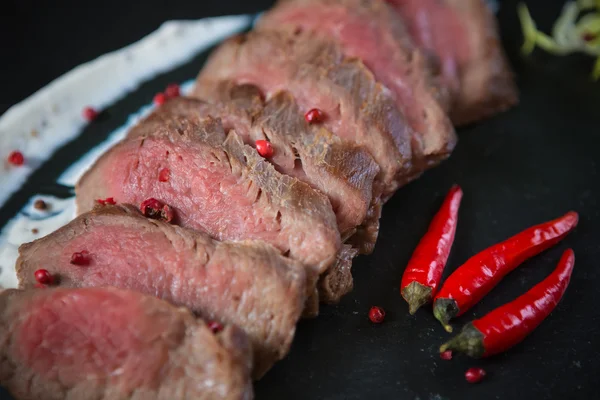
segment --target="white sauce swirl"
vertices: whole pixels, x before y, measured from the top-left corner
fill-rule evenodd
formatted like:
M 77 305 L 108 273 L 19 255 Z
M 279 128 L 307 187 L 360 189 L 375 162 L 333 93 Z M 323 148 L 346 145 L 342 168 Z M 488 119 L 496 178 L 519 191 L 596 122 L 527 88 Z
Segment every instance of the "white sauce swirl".
M 161 73 L 171 70 L 187 62 L 201 51 L 246 27 L 251 20 L 251 16 L 232 16 L 192 21 L 173 21 L 165 23 L 156 31 L 136 43 L 77 67 L 20 103 L 10 108 L 0 119 L 0 207 L 26 181 L 27 177 L 45 161 L 51 157 L 56 150 L 79 135 L 87 122 L 82 115 L 83 107 L 90 106 L 101 110 L 134 90 L 142 83 Z M 53 197 L 35 195 L 15 217 L 7 223 L 0 234 L 0 287 L 9 288 L 18 285 L 14 268 L 19 246 L 48 234 L 72 220 L 75 211 L 74 198 L 60 199 Z M 100 155 L 124 136 L 128 129 L 154 107 L 149 104 L 130 117 L 124 125 L 110 134 L 108 139 L 84 155 L 60 176 L 58 183 L 73 187 L 79 178 Z M 14 167 L 5 160 L 13 149 L 23 152 L 26 161 L 24 166 Z M 36 210 L 32 205 L 36 199 L 44 199 L 51 207 L 45 211 Z M 190 91 L 193 82 L 189 81 L 182 85 L 182 93 Z

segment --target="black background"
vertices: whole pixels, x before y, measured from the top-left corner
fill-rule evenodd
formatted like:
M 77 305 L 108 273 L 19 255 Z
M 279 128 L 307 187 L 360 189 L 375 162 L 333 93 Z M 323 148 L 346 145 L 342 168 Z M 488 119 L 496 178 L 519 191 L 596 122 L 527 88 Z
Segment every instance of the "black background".
M 515 109 L 477 125 L 460 130 L 460 143 L 451 159 L 398 192 L 384 209 L 380 238 L 374 255 L 359 258 L 354 265 L 355 290 L 336 307 L 323 307 L 319 319 L 300 322 L 292 353 L 255 386 L 258 399 L 479 399 L 597 398 L 596 388 L 600 370 L 598 335 L 600 331 L 600 275 L 600 228 L 599 186 L 600 84 L 590 82 L 591 60 L 585 56 L 555 57 L 539 51 L 527 59 L 518 54 L 521 38 L 513 1 L 504 1 L 500 14 L 502 36 L 521 90 L 521 104 Z M 451 361 L 440 361 L 436 348 L 448 337 L 426 308 L 410 318 L 397 289 L 403 269 L 448 188 L 455 182 L 461 184 L 465 192 L 455 244 L 445 276 L 471 255 L 531 225 L 557 217 L 572 208 L 581 213 L 580 227 L 560 245 L 525 263 L 471 311 L 457 321 L 458 326 L 518 296 L 546 276 L 554 268 L 563 250 L 573 246 L 577 261 L 571 285 L 555 312 L 524 342 L 504 354 L 483 361 L 458 357 Z M 14 1 L 2 5 L 0 112 L 79 64 L 140 39 L 168 19 L 193 19 L 207 16 L 261 11 L 273 3 L 269 1 L 153 1 L 138 2 Z M 135 93 L 111 107 L 97 124 L 92 124 L 81 137 L 58 152 L 0 211 L 0 226 L 21 207 L 24 201 L 63 170 L 76 155 L 99 141 L 168 82 L 190 79 L 202 65 L 202 55 L 191 63 L 142 86 Z M 528 4 L 540 27 L 548 31 L 561 8 L 562 1 L 530 0 Z M 464 371 L 471 366 L 484 366 L 489 376 L 477 386 L 464 382 Z M 376 327 L 366 319 L 370 305 L 379 305 L 387 309 L 386 323 Z

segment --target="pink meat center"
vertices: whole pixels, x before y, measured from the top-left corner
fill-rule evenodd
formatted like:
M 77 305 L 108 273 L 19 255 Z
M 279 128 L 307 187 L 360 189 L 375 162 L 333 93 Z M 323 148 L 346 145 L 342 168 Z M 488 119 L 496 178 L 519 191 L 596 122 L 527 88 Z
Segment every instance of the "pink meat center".
M 17 357 L 37 373 L 51 380 L 57 380 L 67 387 L 75 386 L 83 380 L 96 380 L 101 384 L 108 380 L 121 383 L 123 390 L 132 390 L 138 387 L 154 387 L 160 380 L 160 369 L 168 358 L 169 346 L 157 336 L 164 328 L 157 328 L 163 321 L 160 315 L 155 319 L 138 317 L 145 313 L 135 304 L 131 304 L 124 298 L 103 295 L 101 290 L 92 295 L 82 296 L 75 294 L 58 293 L 51 299 L 44 297 L 30 304 L 29 314 L 17 327 L 15 348 L 17 353 Z M 181 326 L 179 332 L 175 332 L 176 340 L 170 343 L 175 345 L 183 335 L 185 327 Z M 135 324 L 131 324 L 131 320 L 136 320 Z

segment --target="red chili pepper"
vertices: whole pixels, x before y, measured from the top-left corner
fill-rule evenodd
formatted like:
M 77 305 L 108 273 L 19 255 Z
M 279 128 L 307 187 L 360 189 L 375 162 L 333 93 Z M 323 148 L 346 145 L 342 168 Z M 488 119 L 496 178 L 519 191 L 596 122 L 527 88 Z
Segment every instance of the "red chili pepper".
M 561 240 L 578 225 L 578 214 L 572 211 L 557 219 L 530 228 L 473 256 L 453 273 L 446 281 L 434 299 L 434 315 L 442 324 L 449 333 L 453 328 L 447 323 L 453 318 L 461 315 L 482 299 L 504 276 L 528 259 L 551 247 Z
M 574 266 L 575 258 L 573 250 L 569 249 L 562 256 L 557 267 L 549 276 L 526 293 L 513 301 L 494 310 L 482 318 L 465 325 L 460 334 L 441 346 L 440 351 L 454 350 L 463 352 L 472 357 L 485 357 L 500 353 L 521 342 L 553 311 L 565 292 L 570 280 Z
M 409 305 L 409 314 L 413 314 L 422 306 L 431 301 L 436 292 L 454 240 L 458 218 L 458 213 L 463 193 L 459 185 L 454 185 L 447 195 L 444 202 L 432 221 L 427 232 L 420 241 L 412 256 L 404 273 L 401 283 L 401 294 Z

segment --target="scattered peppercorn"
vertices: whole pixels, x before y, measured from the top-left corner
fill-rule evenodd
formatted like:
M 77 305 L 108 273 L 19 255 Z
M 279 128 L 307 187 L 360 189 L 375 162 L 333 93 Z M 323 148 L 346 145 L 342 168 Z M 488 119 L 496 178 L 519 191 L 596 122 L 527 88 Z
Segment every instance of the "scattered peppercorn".
M 172 98 L 179 97 L 180 95 L 180 86 L 177 84 L 173 83 L 173 84 L 168 85 L 165 91 L 165 94 L 167 98 Z
M 448 350 L 440 353 L 440 358 L 443 360 L 451 360 L 453 356 L 453 354 L 451 350 Z
M 170 171 L 168 168 L 164 168 L 159 171 L 159 173 L 158 178 L 159 182 L 167 182 L 169 179 Z
M 470 383 L 477 383 L 481 381 L 486 375 L 486 371 L 485 370 L 481 368 L 477 368 L 473 367 L 473 368 L 468 369 L 465 374 L 465 379 Z
M 39 269 L 34 272 L 34 274 L 35 280 L 40 284 L 48 284 L 52 283 L 52 277 L 50 273 L 45 269 Z
M 149 198 L 141 203 L 140 209 L 143 215 L 149 218 L 154 219 L 158 219 L 163 220 L 166 222 L 171 222 L 174 217 L 174 211 L 169 205 L 165 204 L 158 200 L 154 198 Z
M 8 156 L 8 162 L 13 165 L 18 166 L 22 166 L 24 163 L 24 157 L 23 155 L 20 151 L 16 150 L 11 152 Z
M 39 232 L 40 231 L 36 228 L 34 228 L 30 231 L 34 234 L 38 234 Z
M 84 250 L 80 252 L 75 252 L 72 254 L 70 263 L 74 265 L 85 266 L 89 265 L 90 261 L 90 256 L 88 251 Z
M 319 109 L 315 108 L 308 111 L 305 115 L 305 120 L 310 124 L 322 122 L 325 118 L 325 116 L 323 112 Z
M 96 203 L 97 203 L 104 206 L 105 205 L 116 205 L 116 202 L 113 197 L 109 197 L 105 199 L 96 199 Z
M 215 321 L 212 321 L 208 323 L 209 330 L 210 329 L 211 329 L 213 333 L 217 333 L 223 330 L 223 326 L 219 323 Z
M 255 144 L 257 151 L 261 156 L 265 158 L 269 158 L 273 156 L 274 151 L 272 146 L 270 142 L 266 140 L 257 140 Z
M 378 324 L 383 322 L 385 317 L 385 312 L 382 308 L 377 306 L 372 306 L 369 312 L 369 318 L 372 323 Z
M 38 210 L 46 210 L 48 209 L 48 205 L 44 200 L 40 199 L 39 199 L 34 202 L 34 208 Z
M 98 112 L 98 111 L 93 108 L 88 106 L 84 108 L 82 113 L 84 118 L 88 121 L 90 122 L 96 119 L 99 113 Z
M 154 97 L 153 101 L 156 106 L 160 106 L 162 105 L 166 102 L 167 98 L 167 96 L 163 93 L 157 93 Z

